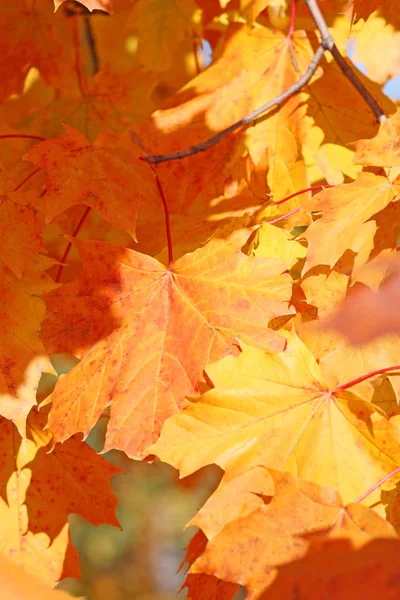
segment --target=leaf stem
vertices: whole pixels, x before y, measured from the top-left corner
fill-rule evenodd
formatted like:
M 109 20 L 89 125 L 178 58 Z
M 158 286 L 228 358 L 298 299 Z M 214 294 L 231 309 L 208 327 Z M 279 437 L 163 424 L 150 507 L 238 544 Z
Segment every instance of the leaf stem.
M 17 185 L 13 191 L 15 192 L 19 190 L 28 180 L 41 170 L 40 166 L 39 168 L 38 168 L 32 172 L 27 176 Z
M 300 211 L 302 207 L 299 207 L 289 212 L 279 216 L 277 218 L 270 220 L 272 221 L 267 221 L 267 223 L 272 224 L 274 224 L 281 221 L 290 216 Z
M 99 70 L 99 61 L 96 44 L 91 24 L 90 15 L 86 13 L 84 15 L 85 34 L 90 54 L 92 65 L 92 74 L 95 75 Z
M 79 29 L 78 16 L 74 15 L 72 19 L 72 32 L 73 40 L 75 51 L 75 70 L 77 77 L 78 85 L 82 96 L 86 97 L 88 93 L 87 83 L 84 71 L 82 65 L 79 37 Z
M 397 365 L 389 367 L 383 368 L 370 372 L 366 374 L 337 387 L 332 391 L 332 393 L 336 392 L 340 390 L 345 390 L 353 386 L 374 376 L 382 374 L 391 371 L 400 370 L 400 365 Z
M 326 184 L 328 185 L 321 185 L 309 187 L 298 191 L 278 201 L 274 202 L 270 204 L 275 206 L 283 203 L 297 196 L 306 192 L 311 191 L 327 189 L 334 187 L 336 187 L 334 185 L 330 185 Z
M 327 26 L 326 22 L 319 7 L 317 0 L 305 0 L 311 14 L 321 35 L 321 42 L 324 48 L 330 52 L 344 75 L 350 82 L 369 106 L 375 116 L 377 121 L 380 123 L 387 119 L 385 113 L 355 73 L 347 63 L 336 46 Z
M 167 238 L 168 254 L 168 258 L 169 268 L 171 269 L 174 262 L 173 255 L 173 248 L 172 241 L 170 220 L 168 207 L 167 203 L 162 187 L 161 183 L 157 174 L 153 169 L 155 175 L 158 188 L 159 189 L 164 211 L 165 219 L 166 234 Z
M 14 138 L 19 139 L 29 139 L 42 141 L 46 141 L 46 138 L 39 136 L 34 135 L 18 134 L 3 134 L 5 135 L 0 135 L 0 139 Z
M 400 466 L 399 466 L 390 473 L 382 478 L 380 481 L 370 488 L 356 500 L 355 499 L 354 503 L 359 503 L 363 500 L 386 481 L 396 474 L 396 473 L 400 472 Z
M 292 0 L 291 12 L 291 16 L 289 29 L 287 38 L 288 36 L 289 40 L 293 35 L 295 29 L 296 9 L 296 0 Z
M 70 251 L 72 246 L 72 242 L 68 242 L 67 246 L 61 259 L 61 264 L 58 270 L 57 275 L 55 280 L 57 284 L 60 282 L 62 271 L 64 267 Z M 91 210 L 91 207 L 87 207 L 72 234 L 72 237 L 76 237 L 81 229 L 88 215 Z

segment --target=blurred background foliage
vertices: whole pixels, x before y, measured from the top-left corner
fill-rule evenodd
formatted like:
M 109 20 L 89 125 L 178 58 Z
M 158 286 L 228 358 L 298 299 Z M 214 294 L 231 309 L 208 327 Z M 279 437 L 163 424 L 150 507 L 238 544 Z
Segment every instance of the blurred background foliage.
M 140 462 L 129 459 L 123 452 L 111 451 L 103 456 L 122 471 L 111 479 L 112 487 L 119 501 L 117 516 L 121 525 L 121 530 L 108 525 L 93 526 L 77 515 L 71 515 L 70 520 L 72 540 L 80 555 L 81 580 L 65 579 L 57 586 L 75 596 L 93 600 L 169 600 L 186 597 L 186 589 L 177 594 L 185 578 L 185 566 L 178 572 L 179 568 L 185 557 L 185 548 L 197 529 L 191 527 L 185 530 L 185 525 L 196 513 L 219 483 L 223 471 L 216 467 L 208 467 L 184 479 L 179 479 L 177 470 L 159 461 Z M 92 431 L 86 442 L 98 452 L 102 450 L 107 422 L 106 413 Z M 70 355 L 59 355 L 51 357 L 58 376 L 69 371 L 79 361 Z M 57 378 L 46 373 L 42 378 L 38 393 L 39 403 L 52 392 Z
M 75 514 L 70 519 L 72 538 L 80 554 L 81 580 L 64 580 L 60 586 L 76 596 L 84 596 L 91 600 L 170 600 L 177 598 L 177 593 L 184 580 L 184 568 L 177 573 L 185 555 L 184 550 L 194 532 L 194 528 L 184 529 L 185 525 L 201 506 L 219 479 L 219 470 L 208 469 L 197 475 L 179 481 L 175 469 L 157 461 L 152 464 L 137 462 L 129 459 L 121 452 L 113 451 L 104 456 L 125 473 L 113 477 L 112 486 L 119 500 L 117 511 L 122 530 L 106 525 L 94 527 Z M 95 430 L 89 441 L 91 445 L 97 447 L 98 438 L 102 438 L 104 420 Z M 186 594 L 184 589 L 178 596 L 185 598 Z

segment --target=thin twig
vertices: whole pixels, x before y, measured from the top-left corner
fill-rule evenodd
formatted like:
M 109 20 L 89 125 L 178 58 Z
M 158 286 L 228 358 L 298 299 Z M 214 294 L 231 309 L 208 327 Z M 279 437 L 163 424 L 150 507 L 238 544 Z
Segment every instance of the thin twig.
M 38 168 L 32 172 L 27 176 L 15 187 L 13 191 L 15 192 L 17 191 L 38 172 L 42 170 L 41 169 L 40 167 Z
M 204 142 L 184 150 L 169 154 L 155 155 L 143 158 L 144 161 L 153 164 L 157 164 L 163 162 L 180 159 L 202 152 L 215 145 L 224 137 L 243 126 L 253 121 L 258 117 L 273 107 L 281 105 L 287 98 L 300 91 L 303 86 L 307 84 L 316 70 L 321 59 L 324 53 L 324 48 L 321 44 L 318 48 L 306 72 L 300 79 L 281 94 L 276 97 L 244 117 L 235 123 Z
M 379 487 L 385 482 L 396 474 L 400 471 L 400 467 L 398 467 L 382 478 L 373 486 L 369 489 L 356 500 L 355 499 L 354 503 L 359 503 Z
M 153 167 L 152 169 L 155 175 L 157 186 L 159 190 L 163 206 L 164 212 L 166 233 L 167 239 L 168 254 L 169 268 L 171 269 L 173 265 L 174 261 L 173 252 L 173 245 L 172 240 L 170 218 L 169 211 L 167 201 L 162 187 L 161 182 Z
M 84 18 L 85 30 L 85 34 L 90 54 L 92 65 L 92 74 L 95 75 L 99 70 L 99 60 L 97 51 L 96 42 L 94 37 L 89 14 L 85 13 Z
M 376 101 L 355 73 L 344 59 L 330 34 L 325 20 L 318 5 L 317 0 L 305 0 L 311 14 L 321 35 L 321 43 L 326 50 L 329 50 L 342 72 L 369 106 L 379 123 L 384 122 L 387 118 L 384 112 Z
M 286 99 L 298 92 L 310 80 L 323 56 L 325 50 L 329 51 L 345 76 L 350 82 L 369 106 L 379 123 L 384 122 L 387 118 L 383 110 L 341 55 L 332 37 L 316 0 L 305 0 L 321 36 L 321 44 L 318 48 L 306 72 L 298 81 L 277 97 L 244 117 L 229 127 L 223 130 L 206 141 L 182 151 L 168 154 L 154 155 L 142 158 L 148 163 L 157 164 L 164 162 L 181 159 L 204 151 L 220 142 L 226 136 L 243 126 L 249 123 L 273 107 L 281 105 Z
M 41 141 L 46 141 L 46 138 L 45 138 L 41 136 L 25 134 L 2 134 L 4 135 L 0 135 L 0 139 L 14 138 L 17 139 L 29 139 Z
M 60 282 L 62 272 L 64 268 L 70 251 L 72 246 L 72 242 L 68 242 L 67 246 L 61 259 L 61 263 L 58 270 L 55 281 L 56 283 Z M 77 237 L 87 217 L 91 210 L 89 205 L 85 210 L 72 234 L 72 237 Z
M 265 221 L 269 224 L 274 224 L 283 220 L 296 213 L 300 211 L 302 207 L 301 206 L 297 208 L 296 208 L 289 212 L 281 215 L 269 221 Z
M 313 191 L 327 189 L 334 187 L 336 187 L 334 185 L 330 185 L 326 184 L 327 185 L 320 185 L 308 187 L 301 190 L 299 190 L 289 195 L 278 201 L 272 202 L 268 205 L 270 206 L 274 206 L 279 205 L 301 194 L 305 193 L 309 191 Z

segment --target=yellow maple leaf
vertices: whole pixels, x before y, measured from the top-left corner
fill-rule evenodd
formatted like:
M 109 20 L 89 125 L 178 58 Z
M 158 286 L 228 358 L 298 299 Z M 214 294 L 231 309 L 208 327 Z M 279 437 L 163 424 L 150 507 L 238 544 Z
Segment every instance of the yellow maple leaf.
M 282 332 L 288 341 L 284 352 L 274 354 L 247 347 L 237 358 L 227 358 L 209 366 L 207 372 L 215 388 L 208 391 L 197 401 L 167 421 L 158 442 L 148 450 L 178 468 L 183 477 L 207 464 L 215 463 L 225 469 L 242 469 L 260 465 L 286 470 L 302 478 L 324 485 L 336 485 L 346 501 L 354 499 L 395 467 L 400 459 L 399 429 L 382 416 L 375 406 L 346 390 L 330 390 L 322 371 L 312 355 L 295 334 Z
M 360 254 L 357 264 L 361 264 L 367 260 L 373 247 L 373 239 L 376 229 L 375 221 L 367 221 L 374 215 L 386 207 L 396 196 L 399 192 L 400 188 L 383 177 L 376 176 L 371 173 L 362 173 L 355 182 L 348 184 L 343 184 L 330 189 L 324 190 L 313 197 L 306 209 L 313 211 L 322 211 L 322 217 L 313 222 L 303 235 L 308 242 L 307 256 L 304 268 L 304 273 L 316 265 L 328 265 L 332 268 L 348 248 Z

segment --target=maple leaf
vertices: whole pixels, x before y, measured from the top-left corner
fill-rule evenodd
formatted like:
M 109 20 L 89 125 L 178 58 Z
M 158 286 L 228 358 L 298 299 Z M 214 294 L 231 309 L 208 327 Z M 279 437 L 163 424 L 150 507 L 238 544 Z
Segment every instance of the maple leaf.
M 87 84 L 87 92 L 84 96 L 79 89 L 64 90 L 58 94 L 57 99 L 51 98 L 51 102 L 45 103 L 34 111 L 31 107 L 29 118 L 24 123 L 24 130 L 48 138 L 58 136 L 63 133 L 63 125 L 68 125 L 78 130 L 91 142 L 105 129 L 112 133 L 119 134 L 134 123 L 148 116 L 157 106 L 153 96 L 156 83 L 140 66 L 126 69 L 121 72 L 115 72 L 108 66 L 104 66 Z M 24 97 L 32 106 L 32 100 L 22 96 L 16 109 L 18 113 L 24 112 L 22 104 Z
M 190 569 L 185 583 L 190 600 L 232 600 L 240 584 L 246 584 L 249 598 L 259 595 L 272 577 L 271 596 L 316 598 L 397 597 L 395 544 L 370 546 L 369 537 L 392 537 L 399 530 L 400 384 L 397 371 L 400 336 L 392 333 L 353 347 L 345 336 L 326 328 L 326 321 L 366 336 L 397 330 L 397 271 L 400 113 L 375 82 L 397 74 L 399 13 L 397 0 L 314 0 L 81 0 L 81 6 L 59 0 L 18 0 L 0 6 L 0 115 L 1 119 L 0 246 L 1 295 L 0 544 L 3 553 L 47 582 L 78 575 L 78 555 L 70 540 L 68 517 L 73 511 L 95 523 L 117 524 L 109 480 L 115 469 L 96 455 L 73 433 L 88 433 L 103 412 L 109 419 L 105 449 L 120 448 L 135 457 L 153 460 L 153 451 L 186 474 L 212 462 L 225 469 L 221 482 L 189 524 L 200 527 L 186 552 Z M 314 15 L 319 6 L 344 62 L 326 51 L 311 79 L 280 106 L 224 138 L 202 153 L 149 167 L 145 155 L 175 152 L 205 141 L 296 83 L 309 68 L 318 44 L 330 45 Z M 21 580 L 10 566 L 11 590 L 2 579 L 6 568 L 0 559 L 2 595 L 52 597 L 46 590 Z M 70 371 L 54 385 L 48 352 L 69 352 Z M 350 36 L 367 68 L 367 78 L 345 58 Z M 313 196 L 325 183 L 339 185 Z M 353 26 L 360 18 L 370 18 L 364 26 Z M 341 16 L 346 7 L 352 23 Z M 31 409 L 39 401 L 41 414 Z
M 113 225 L 126 230 L 134 237 L 138 214 L 143 197 L 159 196 L 154 175 L 149 166 L 138 158 L 143 154 L 138 147 L 134 145 L 128 135 L 119 137 L 106 132 L 101 133 L 91 145 L 79 131 L 64 124 L 64 134 L 58 138 L 40 143 L 27 153 L 26 158 L 43 169 L 46 177 L 46 195 L 48 207 L 47 213 L 50 220 L 70 207 L 80 203 L 89 205 Z
M 247 515 L 230 522 L 207 544 L 205 551 L 192 567 L 191 572 L 214 575 L 224 580 L 240 583 L 248 589 L 248 598 L 255 598 L 271 583 L 276 575 L 276 567 L 302 557 L 306 552 L 309 544 L 308 539 L 313 539 L 313 532 L 324 530 L 324 537 L 349 537 L 355 545 L 361 546 L 374 537 L 397 537 L 393 527 L 369 508 L 356 504 L 344 506 L 339 494 L 334 488 L 322 487 L 297 479 L 286 473 L 270 470 L 273 489 L 260 508 Z M 248 547 L 252 547 L 252 553 L 248 552 Z
M 33 4 L 28 0 L 22 0 L 17 2 L 3 3 L 0 8 L 0 53 L 5 58 L 1 61 L 0 70 L 0 97 L 3 101 L 10 93 L 20 93 L 30 67 L 34 66 L 38 68 L 45 81 L 60 87 L 66 87 L 73 76 L 73 51 L 69 31 L 65 27 L 65 22 L 61 15 L 55 18 L 51 9 L 51 3 L 45 0 L 38 0 Z M 69 44 L 65 41 L 67 37 Z
M 27 162 L 19 160 L 14 158 L 11 164 L 0 164 L 0 234 L 3 241 L 0 250 L 0 257 L 11 270 L 20 278 L 24 270 L 33 260 L 37 254 L 47 252 L 43 242 L 42 233 L 45 222 L 45 212 L 46 206 L 45 199 L 40 195 L 41 179 L 38 169 L 33 171 L 31 165 Z M 20 189 L 24 186 L 32 185 L 32 189 Z
M 387 521 L 392 525 L 399 535 L 400 529 L 400 487 L 398 479 L 394 484 L 393 481 L 389 481 L 383 484 L 381 494 L 381 503 L 384 508 Z
M 189 573 L 184 582 L 180 590 L 187 588 L 187 594 L 188 600 L 232 600 L 235 596 L 239 586 L 229 582 L 220 580 L 212 575 L 202 573 L 196 574 Z M 191 539 L 188 546 L 185 560 L 188 564 L 188 569 L 192 564 L 203 552 L 207 543 L 207 538 L 200 529 Z
M 306 70 L 313 55 L 312 43 L 302 34 L 296 35 L 293 44 L 280 32 L 273 32 L 262 27 L 249 31 L 246 26 L 231 25 L 223 51 L 208 69 L 193 79 L 164 105 L 163 109 L 155 112 L 149 121 L 136 128 L 146 150 L 150 153 L 172 152 L 188 148 L 188 138 L 191 146 L 204 141 L 213 134 L 229 126 L 249 112 L 270 100 L 299 79 L 299 73 Z M 307 95 L 300 93 L 289 99 L 282 109 L 243 133 L 230 137 L 229 162 L 233 164 L 246 152 L 249 172 L 262 164 L 264 170 L 269 165 L 268 183 L 273 195 L 280 197 L 296 190 L 295 180 L 301 167 L 305 172 L 305 165 L 299 167 L 298 162 L 302 160 L 299 153 L 301 124 L 305 114 L 304 102 Z M 209 180 L 214 151 L 218 158 L 218 164 L 224 162 L 223 147 L 206 153 L 207 167 L 205 171 L 200 155 L 183 165 L 162 165 L 160 172 L 166 195 L 176 199 L 176 194 L 187 194 L 188 187 L 191 191 L 191 202 L 193 202 L 193 184 L 189 188 L 187 180 L 192 181 L 196 189 L 204 187 L 204 182 Z M 170 189 L 172 179 L 182 178 L 182 170 L 185 176 L 181 184 L 182 190 Z
M 45 314 L 45 306 L 39 295 L 47 292 L 57 287 L 44 270 L 52 266 L 53 261 L 39 254 L 25 272 L 19 280 L 4 263 L 0 262 L 0 285 L 2 304 L 0 313 L 1 337 L 0 353 L 2 366 L 0 376 L 1 415 L 13 421 L 22 435 L 25 428 L 25 420 L 31 408 L 36 402 L 36 391 L 42 372 L 54 373 L 53 367 L 38 336 Z
M 224 240 L 212 239 L 202 248 L 181 258 L 169 269 L 151 257 L 105 243 L 75 242 L 86 266 L 81 278 L 46 296 L 49 318 L 44 327 L 44 340 L 51 352 L 72 352 L 84 360 L 66 376 L 60 379 L 55 389 L 49 423 L 56 440 L 63 441 L 77 431 L 88 433 L 105 407 L 111 404 L 111 416 L 107 431 L 106 448 L 121 448 L 131 456 L 140 455 L 157 437 L 163 421 L 185 403 L 185 395 L 194 394 L 205 364 L 232 352 L 237 344 L 237 338 L 253 344 L 283 346 L 284 340 L 268 327 L 269 320 L 278 315 L 290 313 L 291 277 L 282 273 L 285 261 L 273 259 L 246 256 L 241 250 L 249 234 L 248 230 L 238 230 Z
M 42 600 L 44 597 L 47 600 L 70 600 L 71 596 L 62 590 L 53 590 L 28 573 L 23 569 L 19 567 L 13 562 L 0 555 L 0 586 L 5 598 L 12 600 L 24 599 L 25 600 Z
M 324 543 L 320 542 L 311 547 L 307 556 L 290 564 L 280 567 L 278 576 L 270 589 L 260 596 L 259 600 L 278 600 L 291 597 L 295 594 L 306 597 L 310 600 L 330 600 L 336 597 L 342 600 L 372 600 L 378 597 L 382 597 L 394 600 L 398 594 L 399 550 L 400 546 L 398 540 L 373 540 L 360 549 L 354 549 L 351 543 L 346 540 L 328 540 Z
M 69 539 L 68 515 L 76 512 L 93 524 L 108 523 L 112 525 L 118 525 L 115 515 L 116 500 L 109 485 L 109 478 L 120 471 L 100 457 L 88 446 L 75 437 L 62 446 L 57 446 L 51 454 L 47 453 L 52 440 L 50 432 L 43 430 L 46 420 L 44 415 L 32 412 L 27 423 L 27 438 L 21 439 L 12 423 L 2 418 L 0 424 L 0 435 L 3 447 L 9 449 L 1 456 L 0 517 L 0 549 L 28 571 L 44 581 L 53 584 L 62 577 L 79 575 L 77 554 Z
M 371 137 L 376 134 L 377 124 L 372 114 L 364 109 L 364 99 L 357 93 L 348 79 L 344 77 L 340 69 L 334 60 L 327 59 L 320 63 L 323 70 L 323 76 L 311 82 L 307 88 L 309 94 L 307 115 L 304 119 L 301 131 L 302 151 L 311 182 L 318 181 L 325 179 L 330 184 L 341 184 L 344 180 L 343 174 L 355 180 L 360 169 L 353 162 L 353 153 L 349 146 L 361 138 Z M 380 86 L 372 82 L 361 73 L 356 71 L 357 76 L 383 107 L 387 114 L 395 113 L 396 107 L 381 91 Z
M 393 181 L 393 176 L 390 171 L 393 168 L 400 167 L 400 150 L 398 138 L 400 131 L 400 109 L 394 114 L 381 124 L 377 135 L 371 139 L 362 139 L 355 142 L 356 152 L 354 158 L 354 162 L 367 166 L 379 166 L 389 169 L 390 180 Z M 394 169 L 394 174 L 398 173 L 398 170 Z
M 317 359 L 320 366 L 323 370 L 327 382 L 330 388 L 335 388 L 344 384 L 348 381 L 354 381 L 352 391 L 366 400 L 371 399 L 374 392 L 374 378 L 363 380 L 362 376 L 369 372 L 373 372 L 380 369 L 397 364 L 400 348 L 400 337 L 395 335 L 389 335 L 377 342 L 373 341 L 367 344 L 350 344 L 347 336 L 336 332 L 325 325 L 329 320 L 323 323 L 315 322 L 308 322 L 296 327 L 297 332 L 302 340 Z M 398 399 L 400 394 L 398 378 L 395 373 L 386 372 L 383 376 L 389 379 L 396 392 Z
M 377 176 L 370 173 L 362 173 L 354 183 L 344 184 L 320 192 L 313 197 L 306 209 L 312 211 L 322 211 L 322 217 L 313 222 L 303 235 L 308 242 L 307 258 L 304 267 L 304 272 L 319 264 L 334 266 L 348 248 L 360 254 L 359 263 L 366 262 L 372 249 L 376 226 L 373 222 L 368 220 L 395 199 L 399 191 L 398 186 L 392 185 L 386 178 Z
M 329 272 L 325 267 L 319 268 L 316 267 L 308 272 L 306 277 L 301 282 L 301 287 L 305 294 L 307 301 L 310 305 L 316 306 L 318 310 L 318 317 L 321 319 L 325 318 L 341 304 L 346 294 L 350 278 L 346 275 L 333 270 Z
M 381 8 L 385 4 L 386 0 L 348 0 L 345 10 L 351 21 L 357 22 L 361 18 L 366 21 L 373 12 Z
M 376 14 L 371 15 L 355 35 L 353 26 L 353 38 L 355 42 L 355 51 L 352 58 L 356 62 L 363 65 L 368 76 L 372 79 L 382 84 L 388 79 L 397 75 L 400 65 L 400 51 L 399 47 L 400 33 L 390 24 L 386 23 L 386 20 Z M 379 53 L 375 52 L 377 47 L 381 49 Z M 385 61 L 381 60 L 381 56 L 385 56 Z
M 383 417 L 375 406 L 348 391 L 329 389 L 322 371 L 312 355 L 295 334 L 281 331 L 288 341 L 285 351 L 274 354 L 248 347 L 237 357 L 229 357 L 207 367 L 206 371 L 215 387 L 165 423 L 159 440 L 148 451 L 179 469 L 181 476 L 185 476 L 206 465 L 214 463 L 226 470 L 249 468 L 259 465 L 285 470 L 321 485 L 336 485 L 346 501 L 351 500 L 392 470 L 397 464 L 400 449 L 399 432 L 396 426 Z
M 25 268 L 31 263 L 36 254 L 46 251 L 41 234 L 44 225 L 45 215 L 45 201 L 35 191 L 12 191 L 0 193 L 0 234 L 2 241 L 0 252 L 0 257 L 17 276 L 21 277 Z
M 113 13 L 112 4 L 112 0 L 77 0 L 79 3 L 84 5 L 88 10 L 92 12 L 94 10 L 99 10 L 107 12 L 111 14 Z M 55 11 L 67 0 L 54 0 Z
M 263 497 L 272 496 L 275 491 L 274 481 L 268 469 L 261 466 L 254 466 L 241 471 L 230 469 L 225 473 L 218 487 L 201 508 L 187 526 L 195 525 L 201 529 L 209 539 L 215 537 L 224 527 L 228 523 L 249 514 L 264 505 Z

